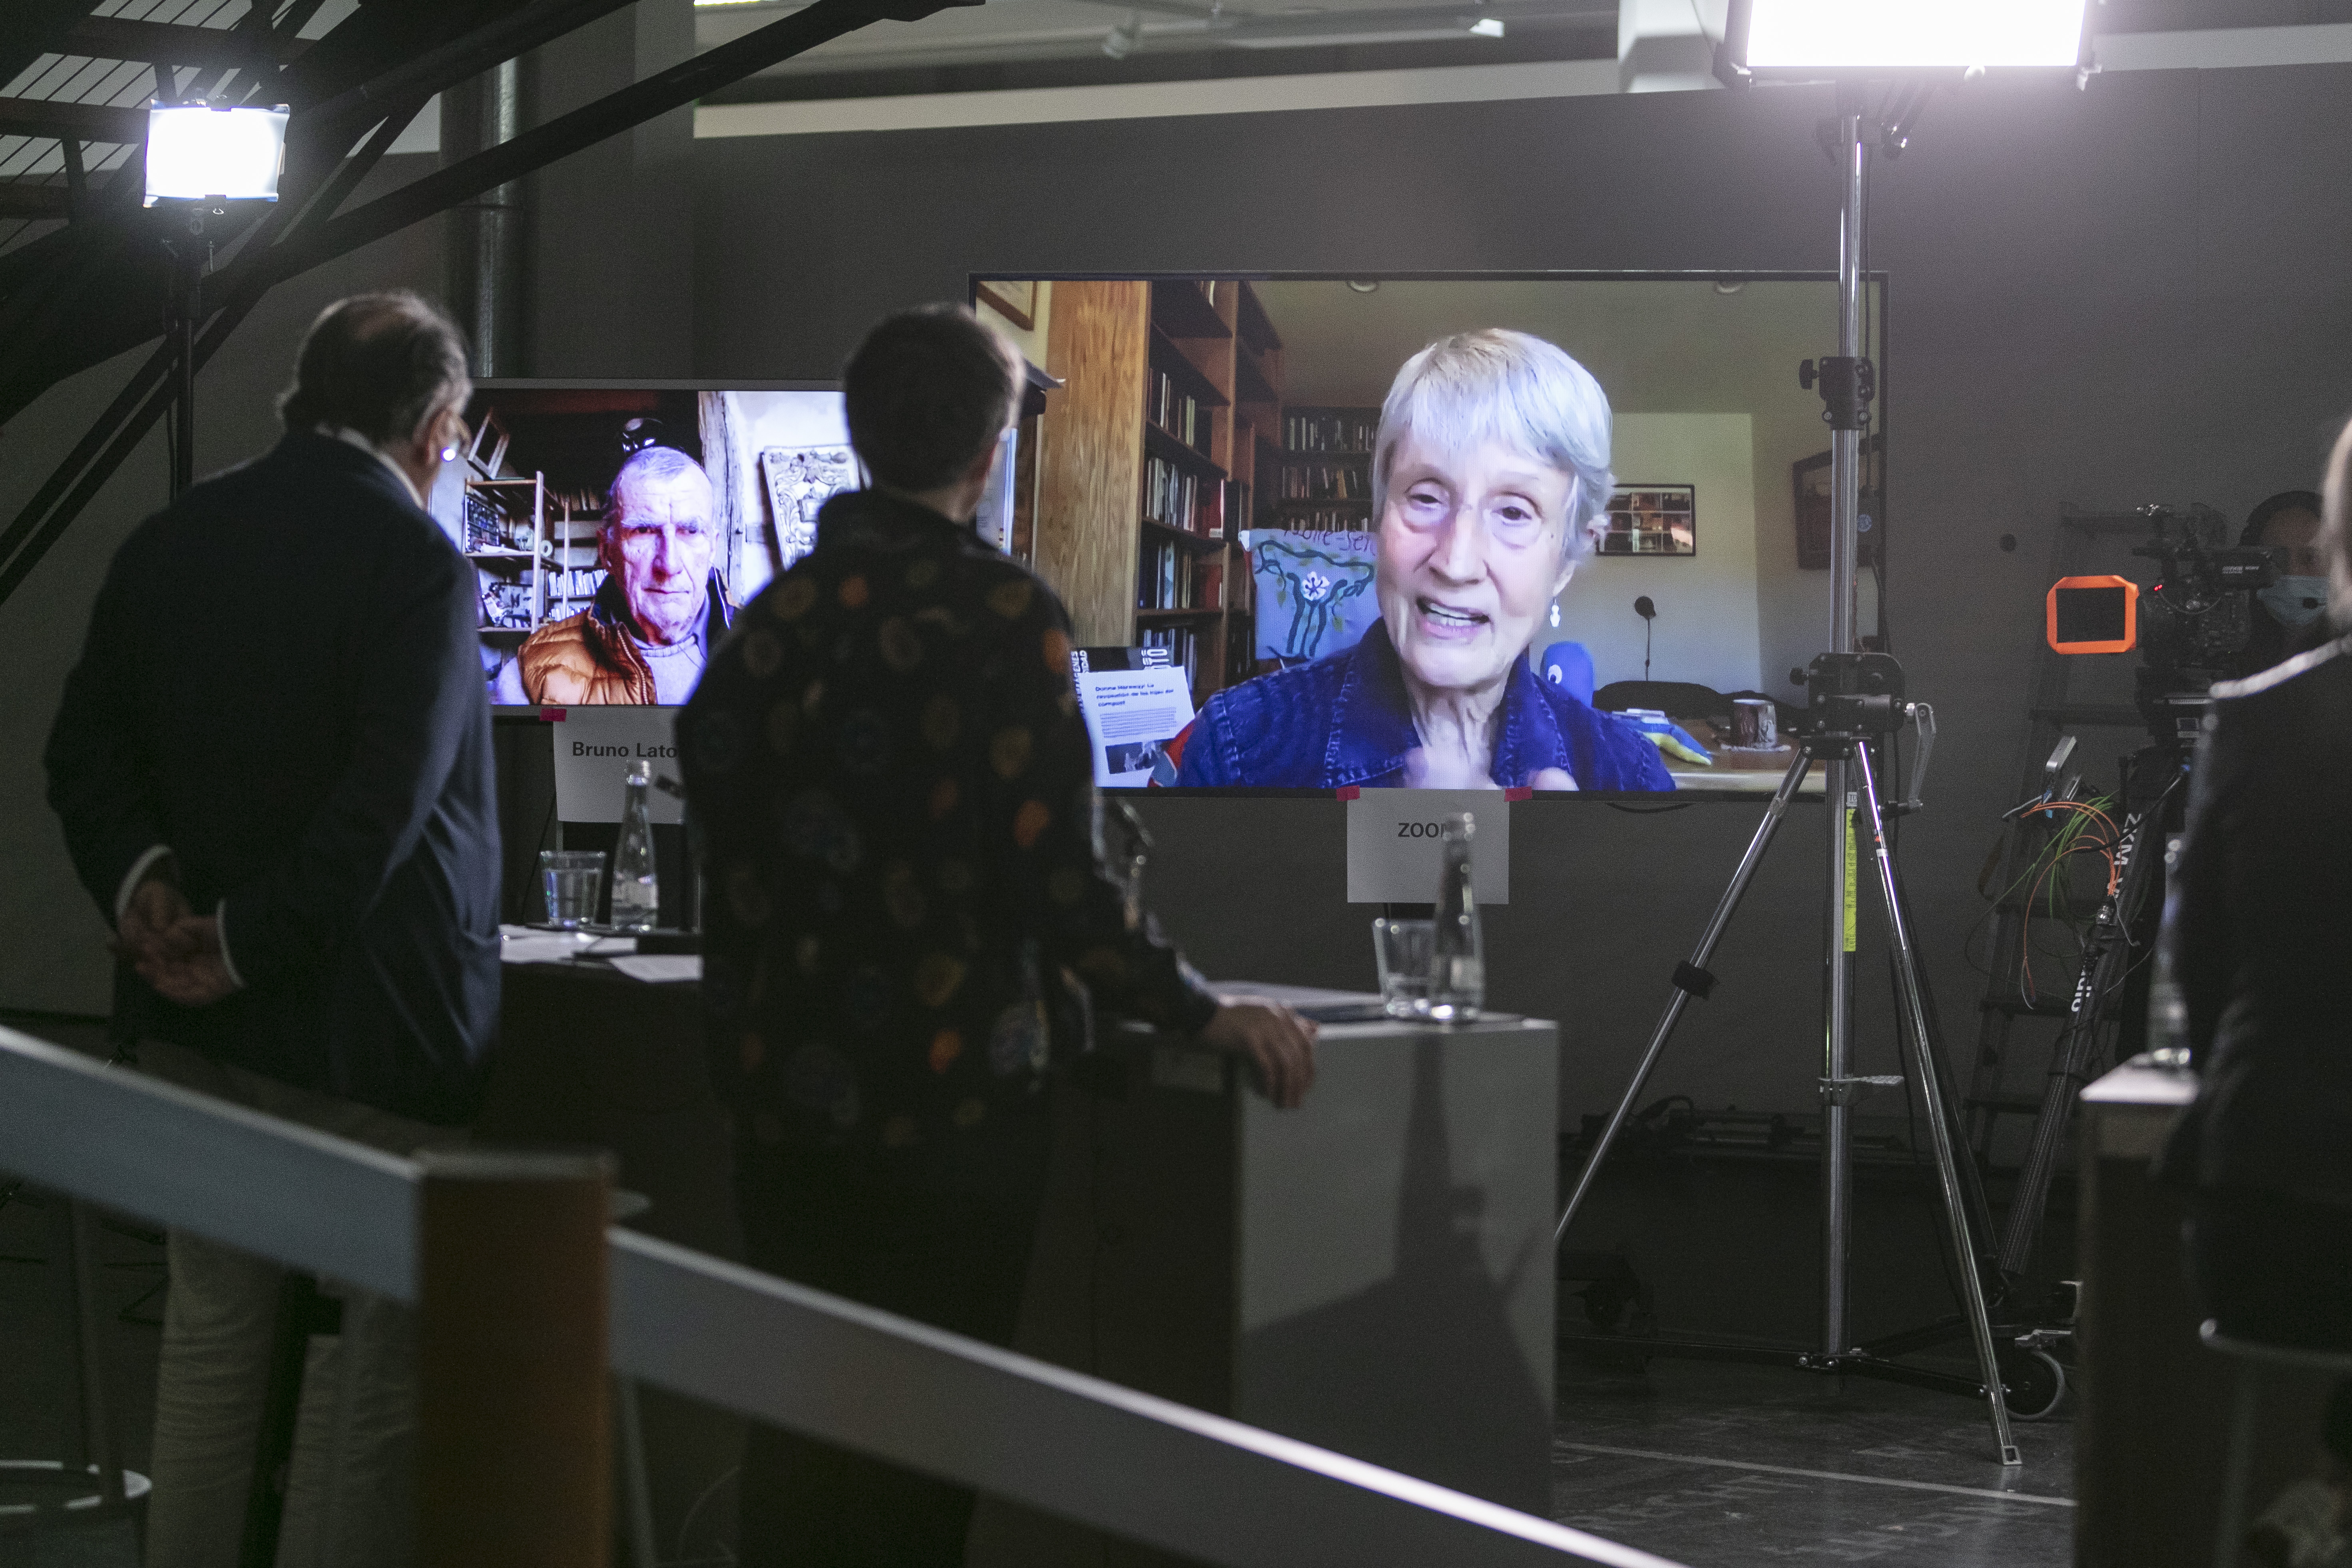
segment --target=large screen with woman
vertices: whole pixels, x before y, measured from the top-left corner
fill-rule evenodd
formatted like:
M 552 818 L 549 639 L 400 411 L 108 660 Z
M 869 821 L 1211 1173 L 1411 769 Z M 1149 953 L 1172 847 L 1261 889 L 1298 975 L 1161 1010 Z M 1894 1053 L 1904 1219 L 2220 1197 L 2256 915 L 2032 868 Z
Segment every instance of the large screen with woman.
M 1076 626 L 1079 697 L 1098 743 L 1097 782 L 1114 787 L 1333 791 L 1351 787 L 1478 787 L 1629 794 L 1770 786 L 1790 756 L 1778 730 L 1801 692 L 1788 676 L 1821 650 L 1828 622 L 1825 426 L 1795 372 L 1833 330 L 1834 286 L 1808 276 L 975 279 L 974 307 L 1057 383 L 1024 436 L 1007 542 L 1065 596 Z M 1874 629 L 1885 534 L 1882 431 L 1870 445 L 1862 626 Z

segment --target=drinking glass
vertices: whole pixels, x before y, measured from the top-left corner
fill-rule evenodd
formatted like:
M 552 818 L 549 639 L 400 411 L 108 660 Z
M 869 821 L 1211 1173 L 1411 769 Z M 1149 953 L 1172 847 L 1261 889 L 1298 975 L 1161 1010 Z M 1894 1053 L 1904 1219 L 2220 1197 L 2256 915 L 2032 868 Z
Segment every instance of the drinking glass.
M 539 855 L 549 925 L 570 931 L 593 923 L 603 886 L 605 855 L 604 851 L 571 851 L 547 850 Z
M 1371 921 L 1383 1009 L 1391 1017 L 1413 1017 L 1425 1009 L 1432 970 L 1433 922 L 1430 920 L 1398 920 L 1382 918 Z

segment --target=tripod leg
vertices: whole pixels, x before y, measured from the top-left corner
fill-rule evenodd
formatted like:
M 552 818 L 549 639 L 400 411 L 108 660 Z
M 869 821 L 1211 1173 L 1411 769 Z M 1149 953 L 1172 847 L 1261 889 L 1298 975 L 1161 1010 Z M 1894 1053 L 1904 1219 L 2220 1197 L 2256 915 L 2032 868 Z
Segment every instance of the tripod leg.
M 1849 1325 L 1852 1162 L 1849 1082 L 1852 1076 L 1852 923 L 1858 916 L 1858 863 L 1853 827 L 1855 793 L 1852 763 L 1832 759 L 1825 767 L 1825 837 L 1829 854 L 1823 936 L 1822 1051 L 1819 1082 L 1822 1098 L 1822 1354 L 1833 1358 L 1848 1352 L 1853 1342 Z
M 1704 995 L 1713 982 L 1705 968 L 1762 861 L 1813 758 L 1808 747 L 1801 743 L 1689 960 L 1676 970 L 1674 992 L 1654 1029 L 1637 1069 L 1582 1168 L 1555 1227 L 1555 1245 L 1563 1237 L 1589 1192 L 1592 1183 L 1654 1069 L 1687 1002 L 1695 994 Z
M 1938 1033 L 1930 1037 L 1931 1057 L 1937 1070 L 1938 1086 L 1949 1113 L 1972 1236 L 1979 1249 L 1979 1259 L 1992 1299 L 1992 1310 L 2000 1311 L 2010 1284 L 2000 1276 L 1994 1255 L 1997 1232 L 1982 1177 L 1982 1158 L 1977 1154 L 1967 1125 L 1962 1091 L 1941 1047 L 1939 1016 L 1927 974 L 1916 971 L 1920 984 L 1924 1014 Z M 1898 867 L 1895 868 L 1895 884 L 1907 930 L 1916 924 Z M 1895 976 L 1899 992 L 1900 973 Z M 1890 954 L 1890 973 L 1895 972 Z
M 1948 1215 L 1957 1278 L 1961 1289 L 1963 1308 L 1974 1342 L 2000 1459 L 2005 1467 L 2022 1463 L 2011 1435 L 1981 1277 L 1972 1242 L 1949 1121 L 1931 1049 L 1929 1029 L 1916 963 L 1885 842 L 1883 814 L 1866 748 L 1857 748 L 1851 773 L 1862 794 L 1863 825 L 1886 914 L 1889 941 L 1895 956 L 1918 1091 L 1924 1100 L 1943 1203 Z

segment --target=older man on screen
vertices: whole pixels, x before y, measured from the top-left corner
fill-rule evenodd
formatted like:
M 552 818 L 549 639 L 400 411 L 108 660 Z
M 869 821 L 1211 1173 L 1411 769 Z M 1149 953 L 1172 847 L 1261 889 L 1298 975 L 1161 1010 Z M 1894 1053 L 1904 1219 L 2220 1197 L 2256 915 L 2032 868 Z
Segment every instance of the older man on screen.
M 727 599 L 713 570 L 716 539 L 714 492 L 709 476 L 691 458 L 673 448 L 652 447 L 630 455 L 612 484 L 599 542 L 599 563 L 607 575 L 590 609 L 546 626 L 532 635 L 496 677 L 493 701 L 530 705 L 684 704 L 698 684 L 713 644 L 730 623 Z
M 1189 786 L 1509 788 L 1671 791 L 1675 786 L 1651 743 L 1632 722 L 1597 710 L 1536 676 L 1526 657 L 1545 613 L 1588 554 L 1612 494 L 1609 403 L 1594 378 L 1558 346 L 1518 331 L 1486 329 L 1433 342 L 1401 368 L 1384 405 L 1372 464 L 1379 617 L 1353 647 L 1220 691 L 1169 751 L 1180 759 L 1176 783 Z

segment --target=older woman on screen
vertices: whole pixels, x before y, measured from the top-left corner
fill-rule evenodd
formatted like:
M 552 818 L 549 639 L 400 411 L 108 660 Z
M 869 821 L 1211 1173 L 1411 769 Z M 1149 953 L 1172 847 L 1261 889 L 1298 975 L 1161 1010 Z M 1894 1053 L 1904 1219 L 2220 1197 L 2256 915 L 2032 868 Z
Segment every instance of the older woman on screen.
M 1593 377 L 1556 345 L 1517 331 L 1488 330 L 1440 339 L 1405 363 L 1385 400 L 1371 467 L 1380 617 L 1353 647 L 1217 693 L 1177 742 L 1179 786 L 1510 788 L 1667 791 L 1675 787 L 1651 744 L 1631 722 L 1597 711 L 1537 677 L 1526 657 L 1548 605 L 1573 577 L 1611 496 L 1609 404 Z

